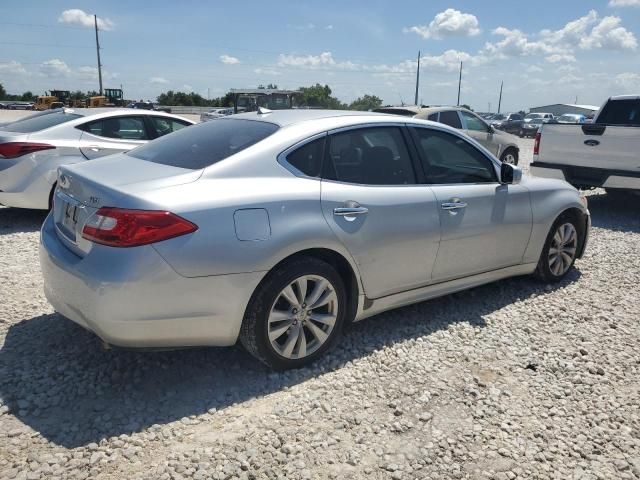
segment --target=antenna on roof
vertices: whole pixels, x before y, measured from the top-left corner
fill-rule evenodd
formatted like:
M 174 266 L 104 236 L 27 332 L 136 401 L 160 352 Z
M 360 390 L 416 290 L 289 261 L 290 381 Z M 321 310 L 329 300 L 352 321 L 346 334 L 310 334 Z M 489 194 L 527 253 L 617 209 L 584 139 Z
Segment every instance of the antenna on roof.
M 257 111 L 258 116 L 259 115 L 262 115 L 272 113 L 272 110 L 263 107 L 259 107 Z

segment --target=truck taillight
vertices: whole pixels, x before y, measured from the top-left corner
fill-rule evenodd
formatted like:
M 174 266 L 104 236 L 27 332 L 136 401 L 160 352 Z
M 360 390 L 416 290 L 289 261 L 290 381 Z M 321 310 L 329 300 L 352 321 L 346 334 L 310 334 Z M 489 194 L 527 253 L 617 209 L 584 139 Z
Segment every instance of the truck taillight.
M 114 247 L 131 247 L 149 244 L 169 239 L 194 232 L 198 229 L 196 225 L 181 217 L 170 212 L 164 211 L 133 210 L 108 207 L 102 207 L 92 216 L 84 227 L 82 234 L 83 238 L 101 244 Z
M 56 147 L 48 144 L 28 142 L 9 142 L 0 144 L 0 157 L 7 158 L 14 158 L 39 151 L 51 149 L 55 149 Z
M 539 153 L 540 144 L 541 140 L 541 132 L 539 132 L 536 134 L 535 141 L 533 151 L 533 155 L 538 155 Z

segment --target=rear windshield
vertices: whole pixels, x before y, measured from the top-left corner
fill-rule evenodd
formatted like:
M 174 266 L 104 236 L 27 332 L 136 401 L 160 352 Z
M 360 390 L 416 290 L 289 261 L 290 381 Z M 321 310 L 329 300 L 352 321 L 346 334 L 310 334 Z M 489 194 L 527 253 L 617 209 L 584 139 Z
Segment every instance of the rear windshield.
M 394 108 L 390 109 L 380 108 L 379 109 L 375 109 L 374 112 L 392 114 L 404 116 L 412 117 L 417 114 L 416 113 L 415 111 L 403 109 Z
M 640 99 L 627 99 L 623 100 L 612 100 L 606 103 L 597 119 L 598 123 L 613 125 L 640 125 Z
M 259 121 L 220 118 L 187 128 L 185 128 L 130 151 L 126 154 L 139 159 L 161 164 L 188 169 L 199 169 L 207 167 L 233 155 L 259 142 L 277 131 L 279 127 L 271 123 Z
M 6 131 L 24 133 L 32 133 L 70 121 L 82 117 L 81 115 L 60 111 L 58 112 L 54 112 L 42 114 L 38 114 L 10 123 L 3 126 L 2 129 Z

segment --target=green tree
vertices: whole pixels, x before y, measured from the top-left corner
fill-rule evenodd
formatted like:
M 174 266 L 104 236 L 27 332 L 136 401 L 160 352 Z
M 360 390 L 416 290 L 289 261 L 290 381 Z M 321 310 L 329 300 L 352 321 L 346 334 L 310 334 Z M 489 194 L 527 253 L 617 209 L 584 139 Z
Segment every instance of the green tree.
M 309 87 L 300 87 L 301 94 L 297 99 L 298 106 L 303 106 L 319 108 L 338 109 L 346 109 L 347 105 L 331 95 L 331 88 L 327 85 L 322 86 L 318 82 L 316 85 Z
M 369 111 L 378 108 L 382 105 L 382 99 L 374 95 L 365 94 L 363 97 L 359 97 L 349 105 L 349 109 L 352 110 Z
M 31 91 L 27 91 L 23 93 L 20 98 L 21 101 L 33 101 L 35 100 L 35 96 L 34 95 Z
M 5 99 L 7 97 L 7 93 L 2 84 L 0 84 L 0 99 Z

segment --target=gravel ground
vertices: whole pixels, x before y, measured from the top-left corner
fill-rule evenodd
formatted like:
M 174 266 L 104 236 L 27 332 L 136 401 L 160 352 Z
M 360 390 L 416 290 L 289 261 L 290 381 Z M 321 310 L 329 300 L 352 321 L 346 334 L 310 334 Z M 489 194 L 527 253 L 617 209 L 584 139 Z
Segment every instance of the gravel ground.
M 588 252 L 571 275 L 561 285 L 543 285 L 523 276 L 383 314 L 350 327 L 332 354 L 312 368 L 283 373 L 271 373 L 238 348 L 141 353 L 101 349 L 98 340 L 74 324 L 55 315 L 43 296 L 37 256 L 38 229 L 42 213 L 0 208 L 0 478 L 5 479 L 139 479 L 273 479 L 415 479 L 640 479 L 640 335 L 638 308 L 640 304 L 640 218 L 637 198 L 621 204 L 598 190 L 589 197 L 594 225 Z M 524 160 L 530 158 L 532 140 L 521 140 Z

